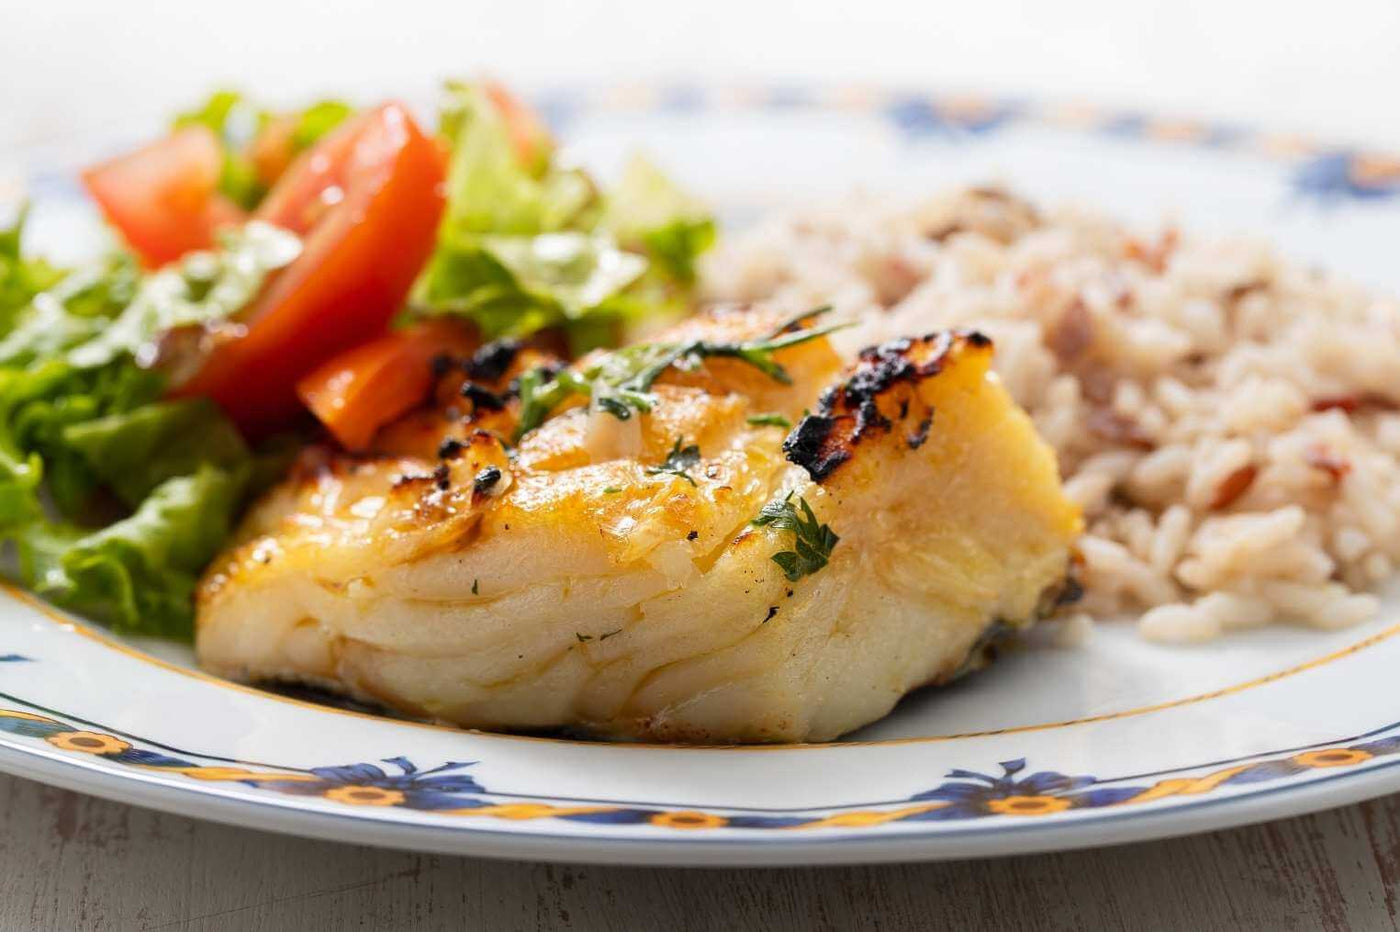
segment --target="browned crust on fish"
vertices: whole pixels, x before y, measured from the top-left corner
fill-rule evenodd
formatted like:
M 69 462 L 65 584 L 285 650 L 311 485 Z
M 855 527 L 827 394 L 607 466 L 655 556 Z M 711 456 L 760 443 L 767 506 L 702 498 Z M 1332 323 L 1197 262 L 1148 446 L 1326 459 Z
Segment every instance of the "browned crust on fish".
M 785 440 L 783 448 L 788 460 L 805 469 L 814 481 L 821 483 L 854 456 L 859 445 L 871 436 L 884 434 L 898 428 L 904 431 L 907 445 L 915 450 L 927 440 L 935 415 L 932 408 L 920 402 L 916 386 L 923 381 L 935 377 L 969 353 L 992 353 L 992 340 L 976 331 L 947 331 L 918 337 L 895 340 L 862 350 L 854 370 L 846 380 L 822 393 L 817 412 L 803 418 Z

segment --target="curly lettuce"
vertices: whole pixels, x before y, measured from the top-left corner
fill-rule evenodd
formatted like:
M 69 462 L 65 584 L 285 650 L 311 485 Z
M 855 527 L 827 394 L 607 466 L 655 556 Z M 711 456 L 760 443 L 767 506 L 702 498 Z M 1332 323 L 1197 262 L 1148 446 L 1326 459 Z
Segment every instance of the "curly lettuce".
M 164 400 L 165 375 L 146 366 L 162 335 L 180 327 L 201 326 L 234 315 L 256 295 L 266 276 L 292 258 L 300 244 L 280 230 L 250 227 L 229 233 L 219 251 L 195 254 L 153 275 L 141 276 L 130 258 L 118 257 L 66 273 L 38 263 L 18 274 L 43 285 L 1 292 L 0 305 L 0 539 L 14 547 L 19 580 L 53 602 L 129 632 L 187 638 L 193 630 L 192 594 L 199 572 L 223 544 L 246 493 L 261 471 L 259 461 L 218 407 L 206 399 Z M 0 257 L 22 266 L 19 223 L 0 234 Z
M 410 296 L 411 311 L 421 315 L 450 314 L 472 319 L 488 338 L 525 336 L 547 327 L 563 331 L 577 353 L 619 339 L 628 323 L 642 317 L 670 313 L 683 306 L 694 283 L 696 258 L 714 241 L 714 225 L 707 213 L 644 160 L 635 160 L 615 192 L 606 195 L 586 173 L 559 163 L 546 146 L 540 157 L 525 163 L 512 145 L 510 120 L 482 86 L 450 83 L 440 129 L 451 146 L 447 184 L 448 198 L 436 250 Z
M 717 235 L 716 223 L 704 207 L 674 184 L 654 163 L 637 154 L 629 161 L 619 182 L 610 195 L 604 222 L 623 243 L 647 256 L 662 276 L 686 287 L 693 286 L 697 277 L 696 264 L 700 255 L 714 245 Z
M 184 639 L 192 634 L 193 594 L 200 572 L 227 539 L 246 481 L 246 471 L 230 472 L 204 464 L 194 474 L 172 477 L 154 488 L 129 515 L 91 532 L 75 524 L 46 523 L 33 526 L 17 539 L 21 569 L 27 584 L 41 595 L 62 606 L 127 632 Z
M 10 226 L 0 230 L 0 328 L 9 329 L 16 317 L 36 295 L 55 285 L 63 276 L 62 271 L 41 260 L 25 260 L 20 251 L 21 233 L 28 210 L 27 206 L 21 208 L 18 215 Z
M 67 352 L 68 358 L 79 366 L 90 367 L 106 363 L 126 352 L 147 363 L 146 355 L 156 352 L 156 340 L 163 335 L 189 327 L 201 327 L 226 319 L 253 299 L 271 274 L 290 264 L 301 252 L 300 240 L 289 232 L 258 220 L 239 228 L 220 231 L 220 250 L 192 252 L 176 263 L 145 277 L 127 305 L 111 321 L 103 321 L 99 332 Z

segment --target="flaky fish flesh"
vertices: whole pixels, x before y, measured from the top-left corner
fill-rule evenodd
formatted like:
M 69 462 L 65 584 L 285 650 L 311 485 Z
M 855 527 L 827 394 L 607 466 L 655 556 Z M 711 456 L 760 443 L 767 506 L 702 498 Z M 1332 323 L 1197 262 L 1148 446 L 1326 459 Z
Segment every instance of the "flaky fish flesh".
M 212 564 L 198 595 L 197 655 L 205 668 L 238 681 L 309 683 L 420 718 L 491 730 L 574 732 L 610 738 L 702 743 L 825 741 L 883 717 L 905 693 L 976 668 L 994 636 L 1030 625 L 1064 591 L 1080 517 L 1060 489 L 1054 456 L 988 369 L 994 347 L 977 333 L 947 332 L 872 347 L 846 367 L 823 335 L 779 347 L 764 366 L 736 350 L 765 335 L 789 332 L 775 310 L 718 309 L 681 324 L 658 344 L 679 349 L 635 408 L 601 390 L 555 402 L 542 423 L 519 437 L 522 383 L 556 373 L 538 351 L 493 343 L 450 372 L 443 400 L 384 430 L 369 456 L 309 449 L 286 481 L 253 508 L 232 547 Z M 588 356 L 570 371 L 599 363 Z

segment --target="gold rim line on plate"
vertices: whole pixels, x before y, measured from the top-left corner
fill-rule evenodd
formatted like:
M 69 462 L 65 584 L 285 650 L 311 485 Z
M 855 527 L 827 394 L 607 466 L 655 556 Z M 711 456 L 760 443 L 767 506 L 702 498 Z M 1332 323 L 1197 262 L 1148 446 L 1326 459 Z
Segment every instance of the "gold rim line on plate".
M 929 743 L 1043 731 L 1128 718 L 1183 707 L 1233 695 L 1330 664 L 1400 634 L 1399 622 L 1344 648 L 1244 682 L 1189 696 L 1128 709 L 1046 723 L 940 735 L 885 739 L 782 744 L 724 745 L 699 745 L 605 741 L 501 733 L 359 712 L 284 696 L 155 657 L 91 627 L 88 622 L 70 618 L 32 593 L 0 580 L 0 588 L 16 600 L 35 609 L 57 626 L 144 663 L 230 690 L 323 713 L 480 738 L 640 750 L 747 751 L 836 750 L 848 748 Z

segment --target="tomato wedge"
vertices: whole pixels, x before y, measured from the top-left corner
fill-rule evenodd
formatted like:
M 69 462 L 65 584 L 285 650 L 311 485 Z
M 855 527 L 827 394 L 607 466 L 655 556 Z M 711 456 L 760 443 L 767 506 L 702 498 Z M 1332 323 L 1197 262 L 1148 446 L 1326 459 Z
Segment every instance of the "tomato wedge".
M 416 324 L 345 352 L 328 361 L 298 382 L 296 391 L 305 404 L 348 451 L 364 451 L 380 428 L 424 402 L 431 394 L 436 380 L 432 360 L 443 354 L 458 357 L 469 355 L 479 344 L 471 328 L 451 320 L 434 320 Z
M 178 396 L 210 396 L 250 435 L 282 427 L 300 411 L 295 383 L 334 355 L 383 334 L 432 248 L 443 205 L 444 164 L 436 144 L 419 129 L 403 105 L 390 102 L 350 120 L 296 159 L 254 215 L 303 235 L 303 254 L 276 278 L 238 321 L 247 332 L 216 347 L 193 378 L 176 389 Z
M 188 251 L 213 246 L 216 227 L 243 222 L 242 209 L 217 192 L 224 159 L 221 141 L 205 126 L 189 126 L 138 150 L 91 167 L 82 173 L 82 179 L 109 222 L 115 226 L 147 267 L 155 268 L 177 259 Z

